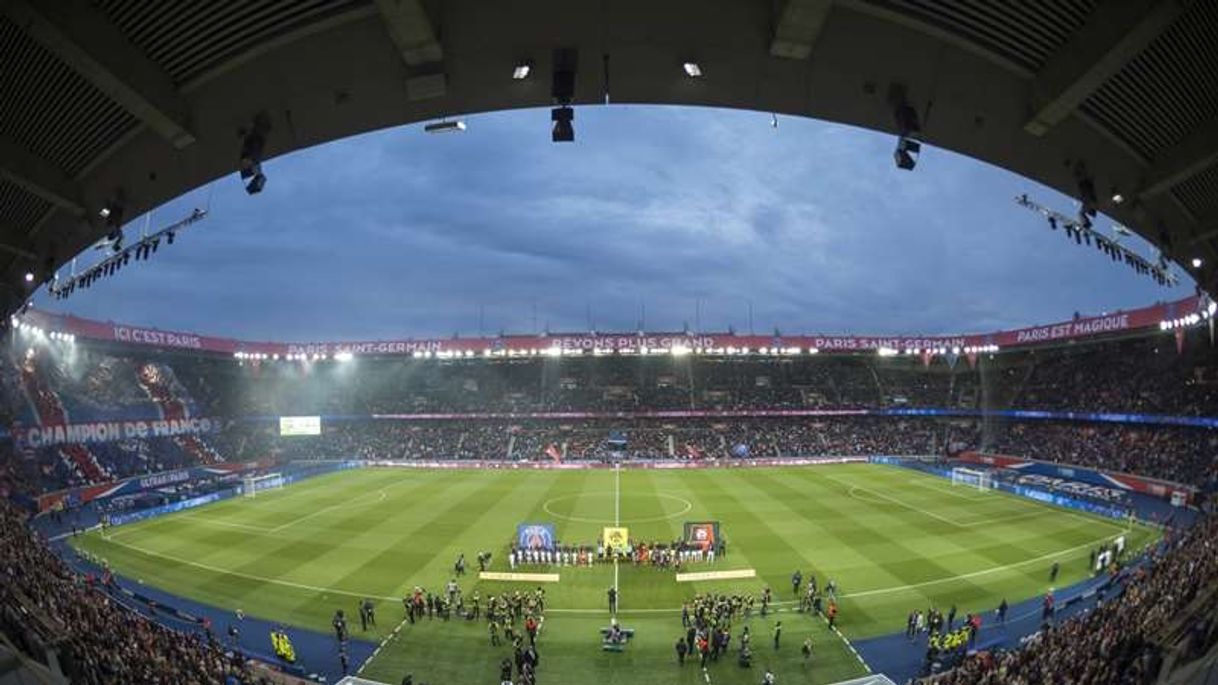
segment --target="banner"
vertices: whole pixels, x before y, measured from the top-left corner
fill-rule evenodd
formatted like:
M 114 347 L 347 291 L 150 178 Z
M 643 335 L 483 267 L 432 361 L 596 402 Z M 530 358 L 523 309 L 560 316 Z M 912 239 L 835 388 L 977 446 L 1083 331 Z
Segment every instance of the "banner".
M 972 452 L 964 452 L 958 455 L 958 460 L 966 463 L 981 464 L 1015 470 L 1022 476 L 1034 475 L 1106 488 L 1113 488 L 1141 493 L 1164 499 L 1171 499 L 1175 493 L 1181 493 L 1186 501 L 1191 501 L 1196 487 L 1127 474 L 1107 472 L 1093 469 L 1026 459 L 1007 455 L 995 455 Z
M 603 530 L 603 543 L 607 552 L 626 552 L 629 548 L 629 544 L 628 529 L 624 527 L 605 527 Z
M 81 444 L 118 441 L 130 439 L 164 437 L 210 433 L 219 429 L 220 421 L 210 418 L 185 418 L 180 419 L 141 421 L 102 421 L 96 422 L 32 426 L 15 426 L 11 432 L 18 447 L 36 448 L 66 444 Z
M 1016 484 L 1040 488 L 1075 496 L 1085 497 L 1109 502 L 1124 503 L 1128 500 L 1127 492 L 1123 489 L 1038 474 L 1021 474 L 1015 480 Z
M 1048 492 L 1039 489 L 1000 482 L 996 484 L 998 489 L 1048 504 L 1066 508 L 1074 509 L 1115 519 L 1127 519 L 1132 511 L 1126 508 L 1097 503 Z
M 833 352 L 875 351 L 882 348 L 894 350 L 947 350 L 933 356 L 974 352 L 995 345 L 1003 347 L 1029 346 L 1144 329 L 1157 329 L 1160 322 L 1197 312 L 1202 300 L 1194 296 L 1173 302 L 1046 325 L 982 334 L 942 335 L 852 335 L 744 336 L 727 334 L 657 333 L 510 335 L 488 338 L 411 339 L 378 341 L 291 343 L 245 341 L 124 325 L 32 310 L 21 316 L 21 321 L 41 329 L 73 334 L 81 338 L 145 346 L 213 352 L 259 360 L 294 355 L 331 357 L 337 353 L 384 356 L 403 355 L 442 355 L 455 356 L 537 354 L 550 350 L 569 352 L 665 350 L 678 347 L 690 350 L 713 349 L 728 354 L 744 350 L 755 352 L 766 350 L 776 354 L 794 348 Z
M 520 523 L 517 528 L 517 547 L 521 549 L 528 549 L 551 550 L 555 548 L 556 544 L 555 528 L 553 524 L 545 523 Z
M 131 512 L 115 513 L 110 516 L 110 525 L 117 526 L 157 517 L 166 514 L 186 510 L 233 497 L 232 491 L 213 493 L 206 495 L 146 509 Z
M 208 478 L 221 477 L 236 474 L 247 469 L 260 468 L 259 463 L 225 463 L 202 467 L 197 467 L 129 478 L 125 480 L 75 488 L 38 496 L 38 511 L 44 512 L 61 504 L 76 506 L 86 504 L 93 501 L 137 494 L 171 485 Z
M 685 521 L 684 526 L 683 542 L 697 546 L 704 550 L 714 547 L 720 539 L 718 521 L 711 521 L 695 522 Z

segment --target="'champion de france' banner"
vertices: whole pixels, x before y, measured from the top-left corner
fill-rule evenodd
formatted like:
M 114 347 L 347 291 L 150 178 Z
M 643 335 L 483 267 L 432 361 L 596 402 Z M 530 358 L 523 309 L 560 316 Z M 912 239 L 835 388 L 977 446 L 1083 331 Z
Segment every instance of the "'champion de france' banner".
M 19 446 L 34 448 L 66 444 L 74 444 L 108 442 L 139 438 L 166 437 L 210 433 L 219 428 L 219 422 L 210 418 L 176 419 L 144 421 L 107 421 L 39 426 L 25 426 L 14 428 L 13 437 Z

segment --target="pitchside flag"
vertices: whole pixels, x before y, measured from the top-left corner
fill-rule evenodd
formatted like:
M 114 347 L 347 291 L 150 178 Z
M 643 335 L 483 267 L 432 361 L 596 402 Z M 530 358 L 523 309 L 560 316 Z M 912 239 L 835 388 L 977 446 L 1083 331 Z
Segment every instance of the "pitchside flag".
M 684 542 L 697 546 L 704 550 L 716 545 L 719 540 L 720 532 L 718 521 L 703 521 L 693 522 L 687 521 L 684 525 Z
M 628 551 L 628 528 L 622 527 L 605 527 L 603 530 L 603 542 L 607 551 L 619 551 L 623 552 Z
M 534 549 L 551 550 L 556 546 L 555 529 L 554 524 L 542 523 L 520 523 L 517 530 L 517 546 L 522 549 Z

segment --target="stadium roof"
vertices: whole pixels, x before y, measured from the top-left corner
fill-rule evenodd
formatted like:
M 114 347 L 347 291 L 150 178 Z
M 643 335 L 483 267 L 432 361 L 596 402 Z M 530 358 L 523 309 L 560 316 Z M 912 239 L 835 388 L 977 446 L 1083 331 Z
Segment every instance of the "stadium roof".
M 260 119 L 268 125 L 264 158 L 381 127 L 489 110 L 550 106 L 555 49 L 577 50 L 573 104 L 578 108 L 606 102 L 705 105 L 809 116 L 893 133 L 896 145 L 899 102 L 916 112 L 923 140 L 1010 169 L 1076 197 L 1094 190 L 1096 207 L 1160 245 L 1181 264 L 1204 258 L 1200 281 L 1212 291 L 1218 262 L 1218 40 L 1218 1 L 1152 0 L 979 3 L 968 0 L 698 0 L 592 2 L 585 0 L 327 0 L 164 3 L 133 0 L 0 0 L 0 245 L 6 306 L 14 310 L 27 295 L 26 271 L 41 279 L 108 231 L 101 209 L 129 219 L 206 182 L 236 172 L 244 138 Z M 537 141 L 548 146 L 549 116 L 538 112 Z M 515 66 L 529 64 L 529 78 L 513 79 Z M 685 63 L 696 64 L 702 76 L 691 77 Z

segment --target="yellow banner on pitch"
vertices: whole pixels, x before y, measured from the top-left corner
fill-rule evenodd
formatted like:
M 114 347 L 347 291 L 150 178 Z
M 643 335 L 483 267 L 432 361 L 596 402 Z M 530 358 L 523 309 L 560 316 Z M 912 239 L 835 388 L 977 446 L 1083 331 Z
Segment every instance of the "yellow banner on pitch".
M 605 548 L 610 551 L 624 551 L 628 549 L 628 528 L 622 527 L 605 527 L 603 530 L 603 540 Z

